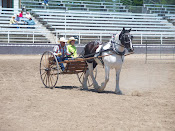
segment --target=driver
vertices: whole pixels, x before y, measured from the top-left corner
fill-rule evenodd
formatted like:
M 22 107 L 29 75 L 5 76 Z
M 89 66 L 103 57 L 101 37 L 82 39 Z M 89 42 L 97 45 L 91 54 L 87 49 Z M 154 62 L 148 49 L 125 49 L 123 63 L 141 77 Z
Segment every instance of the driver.
M 53 48 L 54 55 L 56 56 L 58 62 L 60 62 L 68 59 L 68 57 L 71 58 L 69 56 L 72 54 L 67 52 L 67 47 L 66 49 L 65 43 L 68 41 L 63 37 L 62 36 L 58 42 L 61 44 L 59 44 Z M 63 63 L 58 64 L 60 65 L 62 71 L 64 71 L 65 67 L 64 67 Z

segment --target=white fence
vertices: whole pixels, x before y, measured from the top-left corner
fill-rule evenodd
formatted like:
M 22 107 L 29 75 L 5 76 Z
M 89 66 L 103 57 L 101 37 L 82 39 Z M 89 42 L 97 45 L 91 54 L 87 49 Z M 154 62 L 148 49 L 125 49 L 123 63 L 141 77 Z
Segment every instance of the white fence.
M 97 40 L 107 42 L 111 38 L 113 34 L 120 33 L 118 32 L 102 32 L 98 31 L 94 32 L 87 31 L 83 32 L 69 31 L 60 32 L 56 31 L 50 32 L 51 31 L 46 32 L 36 31 L 37 30 L 31 31 L 21 30 L 17 31 L 11 30 L 11 31 L 9 30 L 5 31 L 1 31 L 0 34 L 6 35 L 7 36 L 3 39 L 7 38 L 7 43 L 11 43 L 12 39 L 14 39 L 14 35 L 11 39 L 11 35 L 15 34 L 16 35 L 20 34 L 21 35 L 30 35 L 30 42 L 31 40 L 33 44 L 36 43 L 36 39 L 34 38 L 38 38 L 38 35 L 41 35 L 46 37 L 50 33 L 55 35 L 56 36 L 49 39 L 54 39 L 55 43 L 51 43 L 54 44 L 58 44 L 58 39 L 61 37 L 69 38 L 69 37 L 73 36 L 77 38 L 78 39 L 78 43 L 76 44 L 87 44 L 83 41 L 90 41 Z M 175 37 L 174 32 L 168 34 L 165 32 L 151 33 L 153 32 L 147 33 L 140 33 L 134 32 L 133 34 L 131 30 L 131 33 L 134 37 L 133 44 L 143 45 L 147 44 L 152 45 L 159 44 L 163 45 L 164 44 L 175 44 Z M 1 39 L 0 38 L 0 43 L 5 43 L 1 41 Z M 48 43 L 46 42 L 47 43 L 42 43 L 44 44 Z M 3 35 L 2 37 L 4 37 Z M 17 41 L 18 43 L 18 40 Z

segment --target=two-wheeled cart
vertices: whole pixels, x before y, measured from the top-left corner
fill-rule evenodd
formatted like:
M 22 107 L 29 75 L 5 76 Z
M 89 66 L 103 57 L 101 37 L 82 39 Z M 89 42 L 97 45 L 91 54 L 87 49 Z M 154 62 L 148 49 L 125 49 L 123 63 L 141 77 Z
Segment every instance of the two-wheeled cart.
M 81 84 L 82 84 L 83 80 L 83 79 L 88 68 L 85 58 L 80 58 L 80 57 L 73 59 L 67 60 L 60 62 L 58 62 L 56 57 L 53 52 L 49 51 L 47 51 L 43 53 L 40 61 L 40 75 L 42 82 L 45 86 L 45 87 L 50 88 L 54 88 L 56 86 L 59 76 L 59 75 L 64 74 L 76 74 Z M 92 81 L 89 75 L 88 80 L 88 87 L 92 86 Z M 60 63 L 62 63 L 65 65 L 65 69 L 63 72 L 60 68 Z M 96 79 L 97 73 L 97 68 L 95 68 L 93 72 Z

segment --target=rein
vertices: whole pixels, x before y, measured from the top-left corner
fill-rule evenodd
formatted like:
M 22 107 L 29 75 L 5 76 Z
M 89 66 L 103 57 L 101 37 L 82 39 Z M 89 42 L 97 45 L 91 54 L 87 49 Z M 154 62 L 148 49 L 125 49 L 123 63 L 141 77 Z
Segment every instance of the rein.
M 110 45 L 112 46 L 108 49 L 99 51 L 99 52 L 92 53 L 84 56 L 78 57 L 74 59 L 69 59 L 62 62 L 57 62 L 60 63 L 67 63 L 71 62 L 84 61 L 97 58 L 101 58 L 107 56 L 109 56 L 115 54 L 120 55 L 122 59 L 122 56 L 127 56 L 131 54 L 134 54 L 132 53 L 125 54 L 125 50 L 122 52 L 121 52 L 114 50 L 113 45 Z M 113 53 L 109 53 L 111 54 L 100 56 L 102 55 L 94 57 L 95 53 L 96 54 L 100 54 L 99 53 L 101 54 L 103 52 L 107 52 L 108 51 L 113 51 Z M 111 41 L 112 44 L 116 44 L 122 47 L 126 47 L 124 45 L 116 43 L 117 42 Z M 89 56 L 93 56 L 93 57 L 89 57 Z M 86 58 L 87 57 L 89 58 Z
M 111 54 L 100 56 L 94 57 L 90 57 L 86 58 L 78 57 L 74 59 L 70 59 L 62 61 L 63 62 L 58 62 L 58 64 L 63 63 L 76 62 L 81 61 L 85 61 L 90 59 L 101 58 L 107 56 L 109 56 L 114 54 L 116 53 L 111 53 Z M 134 53 L 129 53 L 127 54 L 123 55 L 126 56 L 133 54 Z
M 123 56 L 125 54 L 125 50 L 122 52 L 117 51 L 113 50 L 114 49 L 110 47 L 109 49 L 103 50 L 102 50 L 99 52 L 92 53 L 81 57 L 77 57 L 80 58 L 85 58 L 96 54 L 108 51 L 113 51 L 118 55 Z M 124 45 L 116 43 L 116 42 L 111 41 L 111 43 L 113 43 L 118 45 L 124 47 Z M 113 54 L 114 54 L 114 53 L 113 52 Z

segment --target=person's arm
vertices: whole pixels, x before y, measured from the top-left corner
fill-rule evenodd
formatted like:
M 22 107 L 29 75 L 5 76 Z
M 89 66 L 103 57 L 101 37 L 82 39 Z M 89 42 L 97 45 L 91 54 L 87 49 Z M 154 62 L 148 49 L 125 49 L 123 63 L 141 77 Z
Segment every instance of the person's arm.
M 75 46 L 72 47 L 73 57 L 76 58 L 77 56 L 77 50 Z
M 71 51 L 71 46 L 69 44 L 67 47 L 67 56 L 70 56 L 74 53 L 72 52 Z
M 76 47 L 73 55 L 74 55 L 74 59 L 75 58 L 79 55 L 77 55 L 77 50 Z

